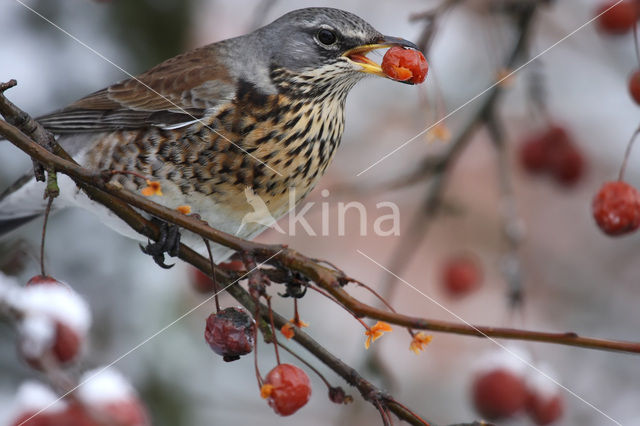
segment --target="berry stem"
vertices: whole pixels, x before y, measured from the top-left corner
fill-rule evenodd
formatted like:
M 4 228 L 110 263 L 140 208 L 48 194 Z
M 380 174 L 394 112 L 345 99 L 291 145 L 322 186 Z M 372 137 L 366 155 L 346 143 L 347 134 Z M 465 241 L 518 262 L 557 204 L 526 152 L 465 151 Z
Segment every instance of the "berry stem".
M 41 240 L 40 251 L 40 261 L 41 275 L 45 277 L 45 264 L 44 259 L 45 245 L 45 241 L 47 225 L 49 216 L 54 198 L 54 196 L 49 196 L 47 204 L 45 209 Z
M 254 319 L 256 322 L 256 327 L 254 327 L 254 367 L 259 389 L 261 389 L 263 385 L 263 380 L 260 373 L 258 363 L 258 327 L 258 322 L 260 319 L 259 315 L 260 309 L 260 304 L 256 297 L 254 297 L 255 310 L 254 315 Z
M 278 348 L 278 343 L 276 333 L 276 329 L 274 324 L 273 315 L 273 311 L 271 305 L 271 298 L 270 296 L 266 296 L 266 298 L 268 309 L 270 325 L 272 330 L 272 334 L 277 363 L 279 366 L 281 363 Z
M 211 270 L 211 277 L 213 285 L 214 293 L 214 297 L 216 309 L 216 312 L 220 312 L 220 307 L 218 293 L 219 293 L 216 278 L 216 269 L 215 264 L 213 260 L 212 252 L 209 241 L 203 237 L 203 240 L 207 249 Z
M 293 321 L 296 326 L 299 324 L 300 324 L 300 320 L 298 308 L 298 299 L 296 298 L 294 298 L 294 321 Z
M 373 402 L 380 414 L 383 422 L 383 426 L 393 426 L 393 424 L 392 419 L 391 419 L 386 407 L 385 407 L 379 399 L 375 399 Z
M 618 180 L 621 181 L 623 180 L 629 156 L 630 156 L 631 150 L 636 138 L 637 138 L 638 134 L 640 134 L 640 127 L 638 127 L 632 135 L 630 140 L 626 148 L 623 161 L 619 172 Z

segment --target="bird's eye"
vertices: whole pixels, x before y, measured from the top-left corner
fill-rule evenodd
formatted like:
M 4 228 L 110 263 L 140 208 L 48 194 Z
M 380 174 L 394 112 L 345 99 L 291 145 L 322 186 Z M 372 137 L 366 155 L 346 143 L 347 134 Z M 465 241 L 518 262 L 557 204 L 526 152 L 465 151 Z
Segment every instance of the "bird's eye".
M 337 38 L 336 34 L 332 31 L 328 29 L 323 29 L 318 30 L 317 36 L 316 36 L 318 41 L 322 44 L 326 46 L 329 46 L 334 44 L 337 42 Z

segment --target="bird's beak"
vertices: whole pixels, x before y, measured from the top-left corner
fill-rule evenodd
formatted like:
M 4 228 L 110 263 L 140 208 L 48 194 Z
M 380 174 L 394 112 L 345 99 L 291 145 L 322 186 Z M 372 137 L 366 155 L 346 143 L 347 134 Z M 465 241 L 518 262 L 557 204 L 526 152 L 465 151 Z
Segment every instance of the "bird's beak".
M 383 49 L 397 46 L 419 50 L 415 44 L 407 40 L 401 38 L 389 36 L 383 36 L 378 43 L 364 45 L 353 48 L 341 55 L 352 63 L 361 67 L 360 71 L 366 73 L 388 78 L 388 77 L 383 71 L 380 65 L 368 58 L 366 55 L 370 52 L 377 49 Z M 404 83 L 413 84 L 408 82 Z

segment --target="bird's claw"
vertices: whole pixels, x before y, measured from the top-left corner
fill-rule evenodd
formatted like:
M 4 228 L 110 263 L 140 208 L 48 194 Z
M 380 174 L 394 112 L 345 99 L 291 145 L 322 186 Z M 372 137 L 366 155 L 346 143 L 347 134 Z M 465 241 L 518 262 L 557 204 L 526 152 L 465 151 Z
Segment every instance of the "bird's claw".
M 164 261 L 164 254 L 166 253 L 173 257 L 177 256 L 178 254 L 181 236 L 177 225 L 162 222 L 160 225 L 160 235 L 157 241 L 153 243 L 150 242 L 145 246 L 140 245 L 142 252 L 151 256 L 157 265 L 165 269 L 169 269 L 175 265 L 173 264 L 168 265 Z

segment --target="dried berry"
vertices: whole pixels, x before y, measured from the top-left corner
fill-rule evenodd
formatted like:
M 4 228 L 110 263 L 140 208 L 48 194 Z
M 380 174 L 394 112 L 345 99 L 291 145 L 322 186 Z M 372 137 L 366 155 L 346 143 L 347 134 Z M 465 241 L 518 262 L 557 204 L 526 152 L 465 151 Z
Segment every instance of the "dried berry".
M 623 181 L 612 181 L 604 184 L 596 195 L 593 200 L 592 207 L 593 215 L 597 224 L 604 233 L 613 236 L 623 235 L 635 231 L 640 225 L 640 194 L 634 187 Z
M 608 34 L 624 34 L 632 30 L 639 17 L 637 4 L 634 1 L 628 0 L 615 5 L 616 1 L 610 1 L 600 6 L 596 12 L 596 15 L 599 15 L 608 9 L 610 9 L 596 20 L 600 29 L 600 30 Z
M 413 83 L 422 83 L 425 79 L 428 72 L 428 64 L 424 56 L 420 51 L 413 49 L 407 49 L 395 46 L 389 49 L 384 56 L 381 66 L 384 73 L 391 78 L 400 81 L 407 81 Z
M 308 402 L 311 394 L 311 388 L 309 379 L 306 373 L 298 367 L 288 364 L 280 364 L 268 372 L 262 392 L 264 397 L 268 398 L 268 403 L 278 415 L 287 416 L 294 413 Z
M 524 410 L 527 402 L 528 395 L 526 386 L 524 380 L 513 372 L 506 369 L 499 368 L 494 370 L 484 373 L 475 378 L 472 389 L 472 397 L 475 408 L 481 416 L 490 420 L 497 420 L 511 417 Z
M 238 359 L 243 355 L 250 353 L 253 349 L 254 343 L 255 323 L 248 313 L 239 308 L 230 307 L 208 317 L 206 321 L 206 326 L 204 335 L 205 339 L 213 351 L 223 357 L 224 361 L 233 361 Z
M 629 91 L 631 96 L 636 103 L 640 106 L 640 68 L 632 73 L 629 82 Z
M 461 297 L 468 294 L 478 288 L 482 281 L 482 270 L 475 257 L 466 254 L 462 254 L 453 257 L 447 260 L 442 271 L 442 281 L 444 288 L 450 296 Z

